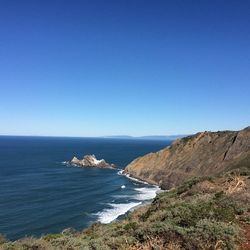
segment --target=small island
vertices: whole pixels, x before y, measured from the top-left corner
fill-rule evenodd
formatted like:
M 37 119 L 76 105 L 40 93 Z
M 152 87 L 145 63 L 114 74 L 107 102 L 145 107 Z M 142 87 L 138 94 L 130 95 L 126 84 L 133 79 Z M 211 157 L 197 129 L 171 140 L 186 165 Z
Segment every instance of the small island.
M 74 156 L 72 160 L 67 163 L 74 165 L 75 165 L 79 167 L 91 167 L 106 168 L 113 169 L 117 167 L 113 164 L 107 163 L 104 159 L 98 160 L 96 159 L 95 155 L 86 155 L 82 158 L 84 159 L 78 159 L 78 158 Z

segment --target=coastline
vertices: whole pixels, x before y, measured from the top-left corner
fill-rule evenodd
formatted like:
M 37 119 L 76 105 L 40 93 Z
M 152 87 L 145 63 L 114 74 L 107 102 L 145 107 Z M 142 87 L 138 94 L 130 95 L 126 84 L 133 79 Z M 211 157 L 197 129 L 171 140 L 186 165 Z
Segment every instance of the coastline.
M 90 176 L 95 177 L 96 184 L 101 183 L 105 176 L 110 177 L 95 190 L 102 195 L 99 201 L 100 206 L 96 210 L 92 210 L 93 220 L 83 231 L 72 231 L 73 233 L 65 234 L 66 230 L 53 234 L 49 233 L 33 240 L 30 244 L 34 245 L 40 243 L 45 245 L 56 246 L 64 245 L 66 243 L 91 247 L 97 244 L 101 246 L 105 245 L 109 249 L 123 249 L 124 245 L 133 247 L 124 249 L 139 249 L 134 247 L 151 245 L 153 239 L 161 246 L 167 247 L 174 240 L 180 240 L 180 246 L 194 247 L 198 249 L 209 241 L 215 247 L 220 239 L 231 246 L 239 243 L 239 233 L 242 225 L 247 226 L 246 220 L 249 216 L 249 207 L 245 205 L 249 191 L 249 177 L 242 159 L 241 173 L 230 169 L 219 175 L 215 173 L 209 177 L 205 175 L 191 178 L 183 178 L 182 184 L 166 190 L 161 187 L 133 177 L 125 170 L 117 169 L 116 174 L 98 170 L 93 171 L 88 169 L 84 171 L 74 169 L 72 177 L 73 183 L 70 187 L 75 187 L 80 194 L 84 190 L 74 183 L 78 177 L 81 182 Z M 25 245 L 30 239 L 26 237 L 8 244 Z M 105 187 L 110 189 L 105 192 L 119 195 L 109 195 L 107 199 L 101 194 Z M 139 169 L 138 176 L 147 179 L 147 175 Z M 65 168 L 63 176 L 71 171 Z M 246 147 L 242 147 L 242 151 L 249 147 L 246 143 Z M 155 166 L 159 166 L 158 162 L 154 161 Z M 216 238 L 218 230 L 220 238 Z M 193 237 L 188 237 L 191 231 Z M 123 248 L 114 248 L 118 246 Z M 154 166 L 146 161 L 149 165 Z
M 119 175 L 123 175 L 123 176 L 127 177 L 127 178 L 140 183 L 153 186 L 161 188 L 158 186 L 159 185 L 149 183 L 140 179 L 133 177 L 129 174 L 127 173 L 124 174 L 125 169 L 124 171 L 124 169 L 120 170 L 118 173 Z

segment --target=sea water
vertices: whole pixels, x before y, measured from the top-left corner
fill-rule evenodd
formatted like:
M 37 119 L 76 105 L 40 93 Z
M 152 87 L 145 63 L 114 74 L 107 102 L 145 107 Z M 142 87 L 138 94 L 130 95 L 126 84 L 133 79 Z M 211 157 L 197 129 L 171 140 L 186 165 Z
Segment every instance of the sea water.
M 131 209 L 146 202 L 155 197 L 156 191 L 160 188 L 127 178 L 121 174 L 121 170 L 134 159 L 147 153 L 157 151 L 170 144 L 170 141 L 123 139 L 85 138 L 35 137 L 0 136 L 0 233 L 13 240 L 25 236 L 39 236 L 50 233 L 58 233 L 67 228 L 83 229 L 95 222 L 108 223 L 127 213 Z M 97 159 L 103 159 L 118 166 L 118 170 L 107 169 L 74 167 L 63 163 L 75 156 L 80 158 L 87 154 L 95 154 Z

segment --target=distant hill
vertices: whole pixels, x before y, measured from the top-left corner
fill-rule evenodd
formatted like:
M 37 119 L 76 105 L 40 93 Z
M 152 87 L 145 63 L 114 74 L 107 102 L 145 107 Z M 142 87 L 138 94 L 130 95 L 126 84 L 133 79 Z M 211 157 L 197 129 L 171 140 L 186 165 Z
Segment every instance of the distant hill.
M 167 136 L 161 135 L 151 135 L 153 136 L 149 136 L 135 137 L 138 139 L 154 140 L 174 140 L 182 138 L 188 136 L 186 135 L 171 135 Z
M 133 139 L 134 137 L 126 135 L 113 135 L 109 136 L 104 136 L 101 138 L 107 138 L 122 139 Z
M 141 136 L 137 137 L 126 135 L 115 135 L 111 136 L 103 136 L 103 138 L 107 138 L 122 139 L 135 139 L 139 140 L 137 139 L 144 140 L 174 140 L 182 138 L 188 136 L 186 135 L 168 135 L 170 136 L 164 135 L 157 135 Z

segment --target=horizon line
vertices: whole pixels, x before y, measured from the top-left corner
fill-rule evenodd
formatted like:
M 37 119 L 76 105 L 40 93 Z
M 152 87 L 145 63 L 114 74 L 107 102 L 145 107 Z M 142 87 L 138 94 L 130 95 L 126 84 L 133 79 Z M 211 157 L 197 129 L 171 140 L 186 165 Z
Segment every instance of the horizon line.
M 155 137 L 168 137 L 183 136 L 187 136 L 192 134 L 190 133 L 186 134 L 179 134 L 161 135 L 143 135 L 139 136 L 125 135 L 112 135 L 94 136 L 85 136 L 67 135 L 30 135 L 24 134 L 26 135 L 14 134 L 0 134 L 0 137 L 38 137 L 58 137 L 77 138 L 94 138 L 113 139 L 127 139 L 125 138 L 131 139 L 136 138 Z
M 0 134 L 0 136 L 5 137 L 3 136 L 18 137 L 58 137 L 77 138 L 104 138 L 109 139 L 107 138 L 113 139 L 117 138 L 118 139 L 124 139 L 128 138 L 129 139 L 133 139 L 149 137 L 184 137 L 198 133 L 205 132 L 213 132 L 232 131 L 239 131 L 247 128 L 250 127 L 250 126 L 245 126 L 245 127 L 238 129 L 231 129 L 211 130 L 205 130 L 197 131 L 189 133 L 177 133 L 165 135 L 163 134 L 155 135 L 157 134 L 145 135 L 140 135 L 136 136 L 132 135 L 126 135 L 122 134 L 114 135 L 100 135 L 96 136 L 72 135 L 37 135 L 23 134 L 25 135 L 19 134 Z

